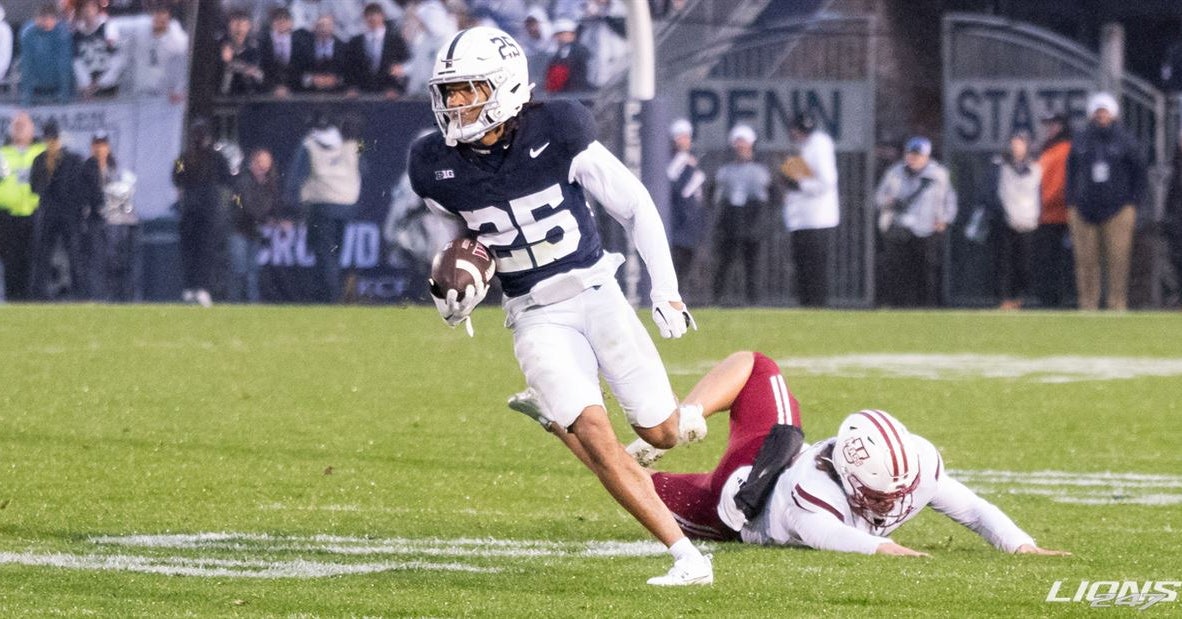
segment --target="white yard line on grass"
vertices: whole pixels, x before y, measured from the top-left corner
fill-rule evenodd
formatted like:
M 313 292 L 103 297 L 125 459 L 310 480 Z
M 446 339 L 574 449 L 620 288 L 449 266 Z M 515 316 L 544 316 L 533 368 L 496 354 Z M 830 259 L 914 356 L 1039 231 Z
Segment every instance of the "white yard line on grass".
M 1049 470 L 1025 472 L 994 470 L 949 470 L 950 475 L 982 494 L 1006 493 L 1045 496 L 1056 502 L 1072 504 L 1168 506 L 1182 504 L 1182 476 L 1163 474 L 1120 473 L 1110 472 L 1070 472 Z
M 118 555 L 83 555 L 64 553 L 41 554 L 29 552 L 0 552 L 0 564 L 11 564 L 105 571 L 124 571 L 170 575 L 272 579 L 279 578 L 314 578 L 393 571 L 445 571 L 479 573 L 498 573 L 500 568 L 472 566 L 460 563 L 435 563 L 419 561 L 350 564 L 316 562 L 299 559 L 284 561 L 247 560 L 171 557 L 149 557 Z

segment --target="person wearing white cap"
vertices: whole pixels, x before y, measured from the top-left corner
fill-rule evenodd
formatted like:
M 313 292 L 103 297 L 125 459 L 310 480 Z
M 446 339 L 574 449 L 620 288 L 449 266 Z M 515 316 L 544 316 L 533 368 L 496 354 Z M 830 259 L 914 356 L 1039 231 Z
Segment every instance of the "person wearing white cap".
M 729 132 L 729 142 L 734 156 L 732 161 L 722 166 L 715 174 L 714 202 L 719 208 L 718 228 L 715 234 L 715 256 L 717 261 L 713 286 L 715 303 L 722 304 L 728 284 L 728 274 L 736 254 L 743 258 L 745 290 L 742 303 L 753 304 L 758 298 L 756 279 L 759 244 L 764 235 L 765 215 L 770 196 L 771 176 L 768 166 L 754 160 L 755 131 L 749 125 L 737 124 Z
M 704 228 L 703 187 L 707 176 L 699 169 L 697 157 L 692 153 L 693 141 L 693 127 L 687 119 L 677 119 L 670 125 L 670 135 L 673 145 L 674 153 L 667 168 L 667 176 L 670 182 L 670 230 L 669 239 L 675 270 L 679 277 L 686 278 L 693 263 L 696 248 L 700 242 Z
M 576 92 L 590 90 L 591 86 L 588 79 L 588 70 L 591 59 L 591 53 L 587 47 L 578 42 L 577 23 L 570 18 L 558 18 L 552 24 L 553 36 L 557 47 L 545 70 L 544 88 L 548 92 Z
M 883 246 L 881 299 L 886 305 L 900 307 L 939 306 L 942 300 L 941 287 L 944 250 L 944 233 L 949 223 L 955 220 L 957 209 L 957 195 L 946 168 L 931 157 L 932 145 L 928 137 L 916 136 L 906 141 L 904 160 L 895 164 L 885 172 L 877 188 L 875 202 L 880 212 L 879 225 Z
M 1101 298 L 1101 265 L 1106 266 L 1107 309 L 1121 311 L 1127 309 L 1128 285 L 1136 208 L 1145 196 L 1147 184 L 1145 163 L 1135 140 L 1118 122 L 1120 108 L 1114 96 L 1105 92 L 1097 92 L 1089 99 L 1087 107 L 1090 121 L 1080 137 L 1073 142 L 1068 160 L 1067 193 L 1069 224 L 1075 256 L 1078 303 L 1080 310 L 1098 310 Z

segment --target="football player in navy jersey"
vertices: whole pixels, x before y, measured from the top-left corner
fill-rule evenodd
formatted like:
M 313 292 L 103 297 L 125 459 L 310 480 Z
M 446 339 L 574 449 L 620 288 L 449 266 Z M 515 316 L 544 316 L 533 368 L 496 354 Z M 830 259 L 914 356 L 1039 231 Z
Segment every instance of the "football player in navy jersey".
M 588 194 L 629 231 L 651 278 L 652 315 L 663 337 L 676 339 L 697 326 L 682 302 L 662 222 L 646 187 L 597 140 L 592 113 L 576 101 L 532 102 L 526 57 L 512 37 L 496 28 L 478 27 L 459 32 L 440 51 L 428 86 L 439 131 L 419 139 L 412 145 L 409 168 L 412 186 L 430 207 L 460 217 L 471 235 L 490 249 L 505 296 L 506 325 L 513 330 L 515 353 L 529 388 L 519 396 L 539 402 L 551 423 L 570 432 L 587 456 L 584 460 L 612 496 L 669 549 L 675 563 L 668 573 L 648 580 L 655 585 L 710 584 L 713 580 L 712 564 L 681 531 L 645 472 L 620 444 L 609 421 L 599 383 L 601 373 L 646 447 L 667 448 L 704 438 L 707 429 L 699 407 L 679 407 L 658 352 L 614 278 L 624 257 L 603 250 L 587 200 Z M 462 291 L 445 291 L 434 299 L 441 315 L 451 327 L 466 321 L 487 290 L 479 283 Z

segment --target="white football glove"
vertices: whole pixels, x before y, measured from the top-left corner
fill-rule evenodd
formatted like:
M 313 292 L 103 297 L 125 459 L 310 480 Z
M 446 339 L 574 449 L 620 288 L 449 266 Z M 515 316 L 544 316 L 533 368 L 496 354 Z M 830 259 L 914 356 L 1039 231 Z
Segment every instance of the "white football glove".
M 653 318 L 663 338 L 679 338 L 690 329 L 697 330 L 697 325 L 684 303 L 676 302 L 679 308 L 674 306 L 674 302 L 662 301 L 653 305 Z
M 434 286 L 431 287 L 432 297 L 435 303 L 437 310 L 447 325 L 454 328 L 463 322 L 469 336 L 474 336 L 474 331 L 470 317 L 471 312 L 485 297 L 487 293 L 487 286 L 477 285 L 468 285 L 463 294 L 463 298 L 459 300 L 460 292 L 454 289 L 447 290 L 445 297 L 436 296 Z

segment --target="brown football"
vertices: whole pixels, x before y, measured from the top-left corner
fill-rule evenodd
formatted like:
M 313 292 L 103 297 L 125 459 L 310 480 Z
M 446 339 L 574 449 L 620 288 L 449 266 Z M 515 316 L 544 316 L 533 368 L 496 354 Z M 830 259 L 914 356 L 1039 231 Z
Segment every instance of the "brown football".
M 457 290 L 461 300 L 468 285 L 475 285 L 478 281 L 487 287 L 495 272 L 495 264 L 489 249 L 472 238 L 459 238 L 449 242 L 436 254 L 432 262 L 430 285 L 432 294 L 440 298 L 445 297 L 448 290 Z

